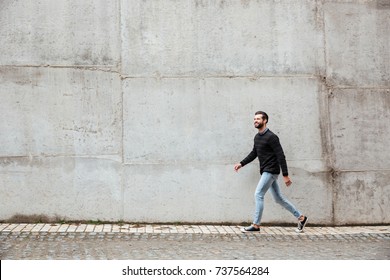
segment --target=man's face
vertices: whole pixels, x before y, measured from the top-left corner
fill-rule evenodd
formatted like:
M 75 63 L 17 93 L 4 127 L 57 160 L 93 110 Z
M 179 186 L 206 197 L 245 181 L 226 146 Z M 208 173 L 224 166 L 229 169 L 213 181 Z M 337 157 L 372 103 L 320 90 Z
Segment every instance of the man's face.
M 257 114 L 259 115 L 255 115 L 254 120 L 254 124 L 255 128 L 259 129 L 264 128 L 262 127 L 266 124 L 266 120 L 263 120 L 263 118 L 261 114 Z

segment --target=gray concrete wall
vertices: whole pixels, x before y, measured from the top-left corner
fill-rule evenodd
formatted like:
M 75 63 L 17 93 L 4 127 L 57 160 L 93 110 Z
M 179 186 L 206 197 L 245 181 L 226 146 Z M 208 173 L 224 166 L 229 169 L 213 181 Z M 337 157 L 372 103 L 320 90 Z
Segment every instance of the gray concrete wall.
M 2 0 L 0 4 L 0 172 L 0 219 L 7 219 L 17 214 L 57 216 L 70 220 L 93 220 L 145 222 L 250 222 L 254 205 L 253 193 L 259 178 L 258 163 L 254 162 L 235 174 L 233 165 L 244 158 L 251 150 L 255 133 L 252 122 L 254 111 L 263 110 L 270 114 L 269 128 L 279 135 L 286 154 L 293 186 L 282 190 L 314 224 L 353 224 L 390 223 L 390 133 L 390 2 L 386 0 L 276 0 L 272 1 L 238 0 L 159 0 L 105 1 L 101 0 L 25 1 Z M 268 195 L 263 223 L 294 223 L 294 217 L 274 203 Z

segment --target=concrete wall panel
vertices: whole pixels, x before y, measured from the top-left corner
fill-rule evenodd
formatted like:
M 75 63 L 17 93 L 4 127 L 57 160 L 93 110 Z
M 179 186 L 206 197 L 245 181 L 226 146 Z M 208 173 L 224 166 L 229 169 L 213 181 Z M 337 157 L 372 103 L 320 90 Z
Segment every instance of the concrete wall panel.
M 335 224 L 386 224 L 390 223 L 389 209 L 390 201 L 390 171 L 373 171 L 371 172 L 350 172 L 338 174 L 337 182 L 337 189 L 335 201 Z
M 48 0 L 36 1 L 24 1 L 2 0 L 0 4 L 0 65 L 99 65 L 114 66 L 118 65 L 120 56 L 119 1 L 89 0 L 79 1 L 75 0 L 55 1 Z
M 279 135 L 285 150 L 295 187 L 287 189 L 279 178 L 284 193 L 317 223 L 329 223 L 332 219 L 332 191 L 327 173 L 326 161 L 323 157 L 320 116 L 320 98 L 323 98 L 321 81 L 311 78 L 262 78 L 257 80 L 242 78 L 227 79 L 221 78 L 197 79 L 175 78 L 151 79 L 125 79 L 124 86 L 124 159 L 126 164 L 124 190 L 124 219 L 140 221 L 157 221 L 169 222 L 186 221 L 207 222 L 208 218 L 216 222 L 240 222 L 252 220 L 253 204 L 253 193 L 259 179 L 259 169 L 257 160 L 240 171 L 239 176 L 233 172 L 233 164 L 243 159 L 253 147 L 253 138 L 257 131 L 253 127 L 254 112 L 261 109 L 269 113 L 270 117 L 269 128 Z M 273 202 L 269 194 L 264 219 L 265 223 L 284 222 L 295 222 L 294 217 Z M 297 125 L 304 121 L 304 126 Z
M 389 147 L 390 139 L 390 101 L 390 90 L 368 89 L 342 89 L 334 90 L 329 101 L 329 110 L 331 124 L 332 144 L 334 151 L 334 169 L 339 170 L 362 171 L 377 170 L 390 170 L 390 151 Z
M 121 163 L 111 159 L 58 157 L 54 158 L 36 157 L 13 157 L 7 158 L 1 157 L 0 162 L 0 177 L 1 219 L 11 218 L 14 214 L 31 215 L 45 215 L 51 218 L 56 217 L 69 220 L 99 220 L 116 221 L 120 219 L 122 211 Z
M 124 84 L 124 163 L 138 164 L 163 163 L 183 163 L 200 162 L 208 164 L 213 163 L 234 163 L 242 159 L 251 151 L 256 130 L 253 126 L 254 113 L 258 110 L 265 110 L 270 115 L 269 128 L 279 135 L 288 159 L 302 167 L 306 161 L 311 163 L 306 167 L 315 171 L 324 171 L 319 105 L 321 87 L 318 79 L 306 78 L 268 78 L 255 80 L 238 78 L 234 79 L 182 79 L 171 78 L 167 79 L 127 79 Z M 305 125 L 296 125 L 303 121 Z
M 343 3 L 345 1 L 335 1 L 338 3 L 328 3 L 324 4 L 325 31 L 327 58 L 327 73 L 329 82 L 334 86 L 385 87 L 390 87 L 390 20 L 390 7 L 388 1 L 366 1 Z
M 319 1 L 304 0 L 300 1 L 177 1 L 169 0 L 145 1 L 121 1 L 122 23 L 122 72 L 130 76 L 165 76 L 188 75 L 205 76 L 209 75 L 240 76 L 267 74 L 315 74 L 324 73 L 324 54 L 323 45 L 321 9 Z
M 0 67 L 0 93 L 1 97 L 0 108 L 2 115 L 0 119 L 0 143 L 0 156 L 6 156 L 47 155 L 116 155 L 121 159 L 121 119 L 122 115 L 120 78 L 115 74 L 97 71 L 76 69 Z

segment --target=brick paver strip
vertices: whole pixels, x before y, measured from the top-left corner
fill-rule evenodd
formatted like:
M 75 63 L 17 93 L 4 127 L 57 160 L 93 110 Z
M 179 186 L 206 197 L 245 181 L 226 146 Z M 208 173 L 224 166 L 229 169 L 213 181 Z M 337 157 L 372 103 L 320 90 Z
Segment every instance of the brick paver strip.
M 311 228 L 309 227 L 307 228 L 311 230 L 308 232 L 308 233 L 312 235 L 318 235 L 322 234 L 321 232 L 321 228 L 315 227 Z
M 67 230 L 67 232 L 75 232 L 78 227 L 76 226 L 78 225 L 70 224 Z
M 85 232 L 85 231 L 87 227 L 87 225 L 85 224 L 81 224 L 79 225 L 78 225 L 75 231 L 76 232 Z
M 116 233 L 120 232 L 121 228 L 121 226 L 117 225 L 113 225 L 112 228 L 112 232 Z
M 58 224 L 52 224 L 51 226 L 50 224 L 49 232 L 53 232 L 51 233 L 56 232 L 57 232 L 60 227 L 60 225 Z
M 89 225 L 91 224 L 87 225 L 87 226 L 85 230 L 85 232 L 94 232 L 95 226 L 96 225 Z
M 179 225 L 178 227 L 177 225 L 178 232 L 181 233 L 186 233 L 186 231 L 183 225 Z
M 35 224 L 31 231 L 32 232 L 38 232 L 43 228 L 44 224 L 38 223 L 40 224 Z
M 198 226 L 193 227 L 195 226 L 192 227 L 192 228 L 195 234 L 203 233 L 202 232 L 202 231 L 200 227 Z
M 137 233 L 146 233 L 146 228 L 143 226 L 137 228 Z M 164 234 L 164 229 L 163 232 Z
M 145 232 L 148 233 L 153 233 L 153 227 L 150 225 L 146 225 L 145 228 Z
M 171 226 L 170 229 L 170 233 L 178 233 L 177 227 L 175 226 Z
M 69 228 L 69 224 L 63 224 L 59 227 L 58 232 L 67 232 L 68 228 Z
M 2 231 L 9 231 L 9 232 L 16 228 L 18 225 L 19 224 L 10 224 Z
M 272 227 L 266 227 L 263 229 L 262 230 L 267 232 L 269 234 L 274 235 L 279 234 L 279 232 L 276 228 Z
M 340 234 L 340 230 L 335 228 L 328 228 L 330 227 L 326 228 L 327 233 L 330 234 Z
M 129 232 L 132 233 L 137 233 L 138 231 L 137 227 L 134 227 L 133 225 L 129 227 Z
M 103 225 L 99 224 L 100 225 L 96 225 L 94 231 L 92 232 L 102 232 L 103 230 Z
M 242 227 L 240 226 L 230 226 L 231 230 L 232 228 L 233 230 L 236 234 L 241 234 L 242 233 L 241 230 Z
M 101 232 L 106 232 L 104 233 L 111 232 L 112 225 L 108 224 L 104 224 L 103 226 L 102 224 L 102 228 Z
M 42 229 L 41 227 L 40 232 L 48 232 L 50 228 L 50 224 L 43 224 Z
M 3 231 L 5 228 L 9 226 L 9 224 L 7 223 L 3 223 L 5 224 L 0 224 L 0 231 Z
M 31 224 L 20 224 L 20 225 L 16 227 L 13 231 L 23 231 L 21 232 L 30 231 L 32 229 Z
M 45 224 L 41 223 L 35 224 L 27 224 L 23 223 L 19 224 L 0 223 L 0 232 L 10 232 L 14 233 L 23 232 L 35 232 L 62 233 L 67 232 L 106 233 L 113 232 L 122 233 L 157 234 L 203 234 L 242 235 L 241 230 L 241 226 L 199 225 L 160 225 L 146 224 L 142 225 L 128 224 L 104 224 L 99 225 L 87 224 Z M 306 227 L 304 233 L 301 233 L 302 236 L 318 236 L 323 235 L 329 238 L 335 238 L 331 236 L 343 235 L 347 238 L 357 236 L 361 236 L 358 238 L 368 238 L 372 235 L 376 235 L 381 234 L 385 236 L 390 235 L 390 226 L 385 225 L 383 226 L 362 226 L 340 227 Z M 275 236 L 292 236 L 297 234 L 294 227 L 264 226 L 259 234 Z
M 30 231 L 34 228 L 35 224 L 26 224 L 26 226 L 20 231 L 25 232 L 32 232 Z
M 210 230 L 206 227 L 208 226 L 202 225 L 201 224 L 200 228 L 202 232 L 202 233 L 206 234 L 210 233 Z
M 211 225 L 207 225 L 207 227 L 211 233 L 218 233 L 218 231 L 216 230 L 215 226 Z
M 120 232 L 128 232 L 129 230 L 129 224 L 124 224 L 120 226 Z
M 189 225 L 184 225 L 185 233 L 194 233 L 194 232 L 193 228 Z
M 224 226 L 224 230 L 229 234 L 233 234 L 234 232 L 234 230 L 229 226 Z
M 226 234 L 227 233 L 223 226 L 215 226 L 216 229 L 218 233 L 222 234 Z

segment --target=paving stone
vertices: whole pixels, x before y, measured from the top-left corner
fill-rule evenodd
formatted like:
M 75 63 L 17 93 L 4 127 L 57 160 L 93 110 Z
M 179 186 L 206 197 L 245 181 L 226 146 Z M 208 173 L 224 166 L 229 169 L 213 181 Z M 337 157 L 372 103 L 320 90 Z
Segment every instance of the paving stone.
M 299 234 L 295 233 L 294 227 L 264 227 L 260 233 L 250 233 L 244 234 L 240 232 L 240 226 L 188 225 L 95 225 L 80 225 L 76 226 L 53 224 L 0 224 L 0 259 L 70 259 L 77 260 L 85 259 L 89 260 L 112 259 L 386 259 L 390 259 L 390 226 L 366 227 L 319 227 L 307 228 L 305 233 Z

